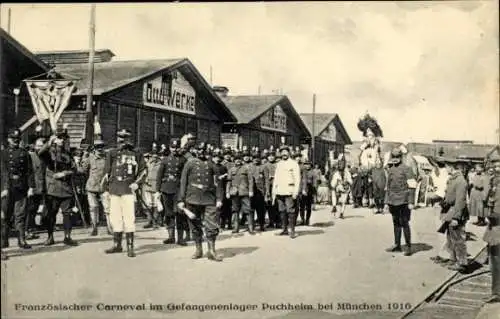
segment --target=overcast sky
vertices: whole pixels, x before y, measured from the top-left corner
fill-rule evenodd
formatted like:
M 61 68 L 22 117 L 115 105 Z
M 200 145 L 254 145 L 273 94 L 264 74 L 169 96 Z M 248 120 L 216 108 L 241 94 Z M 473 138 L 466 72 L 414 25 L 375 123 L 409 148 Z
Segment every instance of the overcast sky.
M 213 69 L 213 84 L 228 86 L 231 94 L 257 94 L 260 85 L 262 95 L 281 88 L 299 112 L 312 112 L 312 94 L 317 93 L 317 112 L 334 112 L 338 113 L 352 139 L 359 141 L 361 134 L 356 127 L 357 119 L 367 111 L 378 119 L 387 140 L 428 142 L 433 139 L 471 139 L 478 143 L 496 143 L 499 117 L 498 82 L 498 1 L 448 1 L 407 3 L 375 2 L 358 3 L 338 2 L 257 3 L 131 4 L 97 4 L 96 48 L 110 48 L 116 55 L 116 60 L 188 57 L 209 82 L 211 65 Z M 2 28 L 7 26 L 7 8 L 12 8 L 11 34 L 32 51 L 88 48 L 89 5 L 17 5 L 2 4 Z

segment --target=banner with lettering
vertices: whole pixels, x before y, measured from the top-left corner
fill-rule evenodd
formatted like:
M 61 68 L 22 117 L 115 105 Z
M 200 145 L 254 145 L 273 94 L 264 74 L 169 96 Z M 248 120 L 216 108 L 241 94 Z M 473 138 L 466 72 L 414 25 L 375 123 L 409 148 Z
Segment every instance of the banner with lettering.
M 75 87 L 74 81 L 66 80 L 25 80 L 30 97 L 31 98 L 35 113 L 39 121 L 49 120 L 52 130 L 55 131 L 57 126 L 57 122 L 68 105 L 70 99 Z

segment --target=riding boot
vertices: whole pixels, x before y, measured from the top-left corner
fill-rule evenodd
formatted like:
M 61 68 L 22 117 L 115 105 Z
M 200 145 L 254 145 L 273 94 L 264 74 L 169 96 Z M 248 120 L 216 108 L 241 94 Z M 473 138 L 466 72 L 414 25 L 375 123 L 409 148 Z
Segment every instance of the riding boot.
M 411 246 L 411 230 L 409 225 L 407 225 L 403 227 L 403 232 L 405 240 L 406 246 L 406 248 L 404 254 L 405 256 L 409 256 L 412 255 Z
M 173 228 L 169 228 L 168 230 L 167 228 L 168 234 L 168 239 L 167 239 L 162 242 L 165 244 L 175 244 L 175 237 L 174 230 Z
M 153 229 L 158 229 L 159 227 L 158 212 L 156 207 L 152 207 L 151 209 L 152 217 L 152 221 Z
M 1 247 L 4 248 L 8 248 L 9 246 L 9 233 L 8 228 L 9 230 L 7 223 L 3 220 L 2 219 L 1 232 Z
M 99 216 L 98 210 L 97 208 L 93 208 L 89 210 L 92 217 L 92 230 L 90 234 L 90 236 L 96 236 L 98 235 L 98 231 L 97 226 L 98 226 Z
M 288 223 L 287 214 L 286 212 L 282 212 L 280 213 L 281 221 L 282 231 L 277 235 L 281 236 L 285 236 L 288 235 Z
M 251 214 L 247 215 L 248 227 L 248 233 L 251 235 L 255 235 L 254 226 L 254 220 L 253 216 L 251 216 L 249 215 Z
M 289 219 L 290 233 L 289 231 L 290 238 L 294 239 L 295 238 L 297 237 L 295 231 L 296 222 L 297 220 L 295 214 L 289 214 Z
M 240 222 L 239 214 L 237 213 L 233 213 L 233 228 L 232 233 L 237 233 L 239 232 Z
M 401 252 L 401 242 L 402 228 L 394 225 L 394 245 L 387 249 L 386 251 L 391 252 Z
M 44 243 L 45 246 L 50 246 L 55 244 L 54 238 L 53 236 L 53 232 L 48 231 L 50 232 L 48 232 L 48 237 L 46 241 Z
M 130 232 L 126 233 L 127 251 L 127 256 L 130 257 L 136 257 L 136 255 L 134 251 L 134 234 L 133 232 Z
M 220 262 L 223 260 L 221 256 L 217 255 L 215 249 L 215 240 L 213 239 L 208 239 L 207 242 L 208 251 L 207 254 L 207 259 L 215 261 Z
M 113 247 L 110 248 L 106 250 L 105 251 L 106 254 L 120 253 L 123 251 L 122 246 L 122 232 L 116 232 L 114 233 L 113 234 Z
M 196 248 L 194 255 L 193 254 L 192 259 L 199 259 L 203 257 L 203 252 L 202 243 L 201 241 L 197 241 L 195 244 L 195 250 Z
M 187 228 L 184 230 L 186 234 L 185 239 L 186 242 L 190 242 L 192 239 L 191 232 L 189 228 Z
M 20 228 L 18 232 L 18 247 L 24 249 L 31 249 L 31 245 L 29 245 L 26 241 L 26 239 L 24 229 L 25 228 L 21 227 Z
M 93 223 L 92 228 L 92 232 L 91 230 L 90 236 L 96 236 L 98 235 L 98 231 L 97 224 L 95 223 Z
M 177 240 L 176 244 L 182 246 L 187 246 L 187 244 L 184 239 L 184 230 L 178 228 L 177 231 Z

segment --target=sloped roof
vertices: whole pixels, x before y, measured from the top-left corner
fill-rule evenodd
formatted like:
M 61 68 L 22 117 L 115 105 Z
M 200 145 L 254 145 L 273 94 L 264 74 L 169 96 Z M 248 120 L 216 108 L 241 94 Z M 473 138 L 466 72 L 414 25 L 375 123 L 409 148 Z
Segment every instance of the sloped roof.
M 455 158 L 484 159 L 492 149 L 495 145 L 479 144 L 461 144 L 439 143 L 428 144 L 426 143 L 408 143 L 407 148 L 411 151 L 421 154 L 425 156 L 437 156 L 442 148 L 443 156 Z
M 145 60 L 123 61 L 113 61 L 94 64 L 94 72 L 93 95 L 100 95 L 132 83 L 156 73 L 162 70 L 173 66 L 176 64 L 186 61 L 188 59 L 164 59 L 162 60 Z M 87 95 L 89 80 L 88 63 L 81 63 L 79 64 L 62 64 L 56 66 L 56 71 L 63 75 L 76 77 L 80 80 L 77 86 L 77 90 L 74 95 Z
M 221 98 L 226 104 L 236 118 L 238 123 L 242 124 L 246 124 L 252 121 L 257 118 L 265 112 L 270 108 L 279 102 L 284 96 L 280 95 L 242 95 L 238 96 L 228 96 Z
M 2 28 L 0 28 L 0 37 L 11 45 L 19 51 L 25 56 L 27 57 L 42 69 L 46 71 L 49 71 L 50 67 L 46 64 L 39 58 L 29 50 Z
M 348 145 L 352 143 L 352 142 L 340 119 L 337 113 L 315 113 L 315 135 L 320 136 L 321 134 L 328 126 L 332 121 L 336 122 L 337 126 L 341 131 Z M 313 130 L 313 113 L 300 113 L 300 116 L 311 134 Z

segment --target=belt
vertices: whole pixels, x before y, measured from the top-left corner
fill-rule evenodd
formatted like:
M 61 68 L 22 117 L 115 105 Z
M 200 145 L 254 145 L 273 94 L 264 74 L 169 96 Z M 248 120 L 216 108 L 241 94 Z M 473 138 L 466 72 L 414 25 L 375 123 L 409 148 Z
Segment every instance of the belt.
M 484 189 L 484 187 L 476 187 L 476 186 L 473 188 L 479 191 L 485 190 Z
M 201 189 L 205 188 L 205 185 L 201 184 L 198 184 L 192 183 L 190 184 L 196 188 Z

